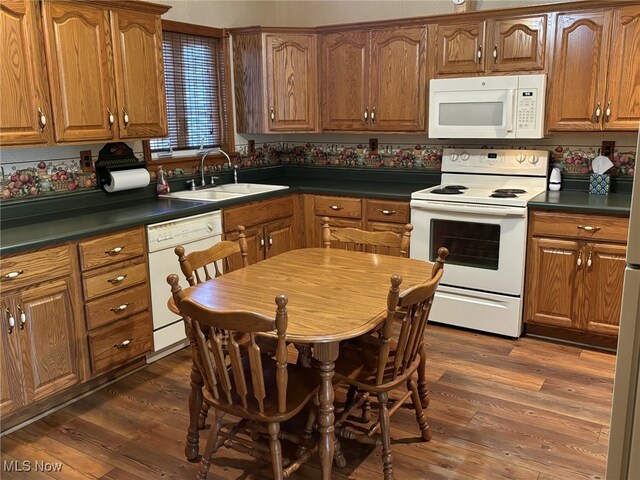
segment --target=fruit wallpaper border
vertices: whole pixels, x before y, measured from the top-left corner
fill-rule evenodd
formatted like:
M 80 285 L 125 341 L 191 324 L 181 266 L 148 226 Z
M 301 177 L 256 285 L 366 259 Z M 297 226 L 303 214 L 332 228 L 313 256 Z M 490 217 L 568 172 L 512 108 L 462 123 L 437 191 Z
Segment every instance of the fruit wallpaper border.
M 442 150 L 456 145 L 396 144 L 381 144 L 377 151 L 371 151 L 361 144 L 345 144 L 275 142 L 263 144 L 250 153 L 246 144 L 236 148 L 238 168 L 252 168 L 282 164 L 343 167 L 348 169 L 359 168 L 393 168 L 423 170 L 440 170 Z M 2 203 L 14 199 L 64 194 L 78 190 L 97 189 L 95 173 L 83 172 L 78 161 L 74 159 L 4 164 L 0 168 L 0 184 L 2 192 Z M 598 155 L 599 147 L 579 147 L 557 145 L 551 152 L 552 167 L 558 167 L 562 172 L 578 175 L 589 175 L 591 171 L 591 161 Z M 636 168 L 636 152 L 629 148 L 616 149 L 613 160 L 614 166 L 609 172 L 613 176 L 633 176 Z M 168 178 L 190 177 L 199 173 L 199 161 L 189 168 L 164 169 Z M 205 165 L 205 173 L 223 171 L 229 168 L 227 164 Z M 150 173 L 153 182 L 157 179 L 156 169 L 163 162 L 154 159 Z M 541 148 L 533 145 L 528 147 L 517 147 L 501 146 L 495 148 Z M 477 145 L 481 148 L 487 145 Z

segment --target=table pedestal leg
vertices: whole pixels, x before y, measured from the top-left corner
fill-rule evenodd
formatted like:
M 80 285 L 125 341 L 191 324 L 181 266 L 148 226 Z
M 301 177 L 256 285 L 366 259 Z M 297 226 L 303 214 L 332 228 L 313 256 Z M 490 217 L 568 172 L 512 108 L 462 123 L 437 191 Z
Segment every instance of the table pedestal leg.
M 322 480 L 330 480 L 335 446 L 334 421 L 334 392 L 332 383 L 332 379 L 334 375 L 335 363 L 334 363 L 338 356 L 339 343 L 334 343 L 326 343 L 316 344 L 314 348 L 314 355 L 319 362 L 319 370 L 321 382 L 319 393 L 319 408 L 317 420 L 319 433 L 320 433 L 319 452 L 321 464 L 321 476 Z

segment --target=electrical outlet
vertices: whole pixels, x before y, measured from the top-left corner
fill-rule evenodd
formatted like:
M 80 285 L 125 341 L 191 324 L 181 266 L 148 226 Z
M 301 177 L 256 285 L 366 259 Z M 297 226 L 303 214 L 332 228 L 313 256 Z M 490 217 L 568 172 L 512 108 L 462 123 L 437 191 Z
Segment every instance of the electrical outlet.
M 612 161 L 613 161 L 614 152 L 615 146 L 615 141 L 602 141 L 600 154 L 607 157 Z
M 255 140 L 248 140 L 248 153 L 250 154 L 254 154 L 255 152 Z
M 80 152 L 80 161 L 81 167 L 83 172 L 93 172 L 94 170 L 92 160 L 92 150 L 85 150 Z
M 378 139 L 376 138 L 370 138 L 369 141 L 369 150 L 373 152 L 378 150 Z

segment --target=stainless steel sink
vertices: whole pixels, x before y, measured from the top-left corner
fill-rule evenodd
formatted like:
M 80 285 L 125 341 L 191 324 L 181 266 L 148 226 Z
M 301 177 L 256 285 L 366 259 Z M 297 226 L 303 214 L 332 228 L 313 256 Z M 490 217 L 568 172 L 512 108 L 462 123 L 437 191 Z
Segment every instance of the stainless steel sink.
M 277 190 L 287 189 L 287 186 L 263 184 L 243 183 L 231 184 L 216 186 L 200 190 L 194 191 L 189 190 L 176 192 L 167 194 L 159 195 L 160 198 L 165 198 L 181 200 L 197 200 L 211 202 L 216 202 L 226 200 L 233 198 L 244 197 Z

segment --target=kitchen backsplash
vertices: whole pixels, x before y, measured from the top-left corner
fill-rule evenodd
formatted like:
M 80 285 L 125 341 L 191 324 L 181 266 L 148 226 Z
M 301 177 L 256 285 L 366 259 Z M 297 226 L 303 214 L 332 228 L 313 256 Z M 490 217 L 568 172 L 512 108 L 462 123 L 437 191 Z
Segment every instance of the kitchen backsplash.
M 341 166 L 349 169 L 358 168 L 393 168 L 423 170 L 440 170 L 442 150 L 450 147 L 487 148 L 545 149 L 551 151 L 552 167 L 558 167 L 564 172 L 577 175 L 588 175 L 591 171 L 591 160 L 599 154 L 599 145 L 579 144 L 584 142 L 575 142 L 563 144 L 551 143 L 554 139 L 545 139 L 529 145 L 499 145 L 476 143 L 425 144 L 405 143 L 379 143 L 377 151 L 368 150 L 368 143 L 318 143 L 287 141 L 262 143 L 250 153 L 248 145 L 240 145 L 236 148 L 238 155 L 236 161 L 240 168 L 253 168 L 270 165 L 287 164 L 318 166 Z M 64 158 L 51 159 L 42 154 L 44 150 L 59 152 L 55 149 L 31 150 L 7 155 L 4 151 L 0 164 L 0 180 L 3 201 L 19 198 L 62 194 L 82 189 L 97 189 L 95 174 L 82 171 L 77 155 Z M 625 145 L 634 143 L 634 134 L 623 135 L 614 152 L 614 166 L 610 172 L 613 176 L 633 176 L 635 170 L 636 154 L 635 148 Z M 199 162 L 195 161 L 190 168 L 164 169 L 169 178 L 194 176 L 199 171 Z M 228 169 L 226 164 L 205 167 L 205 172 Z M 162 164 L 162 160 L 152 161 L 154 168 L 150 168 L 152 180 L 156 179 L 155 166 Z M 141 142 L 134 142 L 133 147 L 137 156 L 142 156 Z M 73 155 L 67 146 L 58 151 L 64 154 Z

